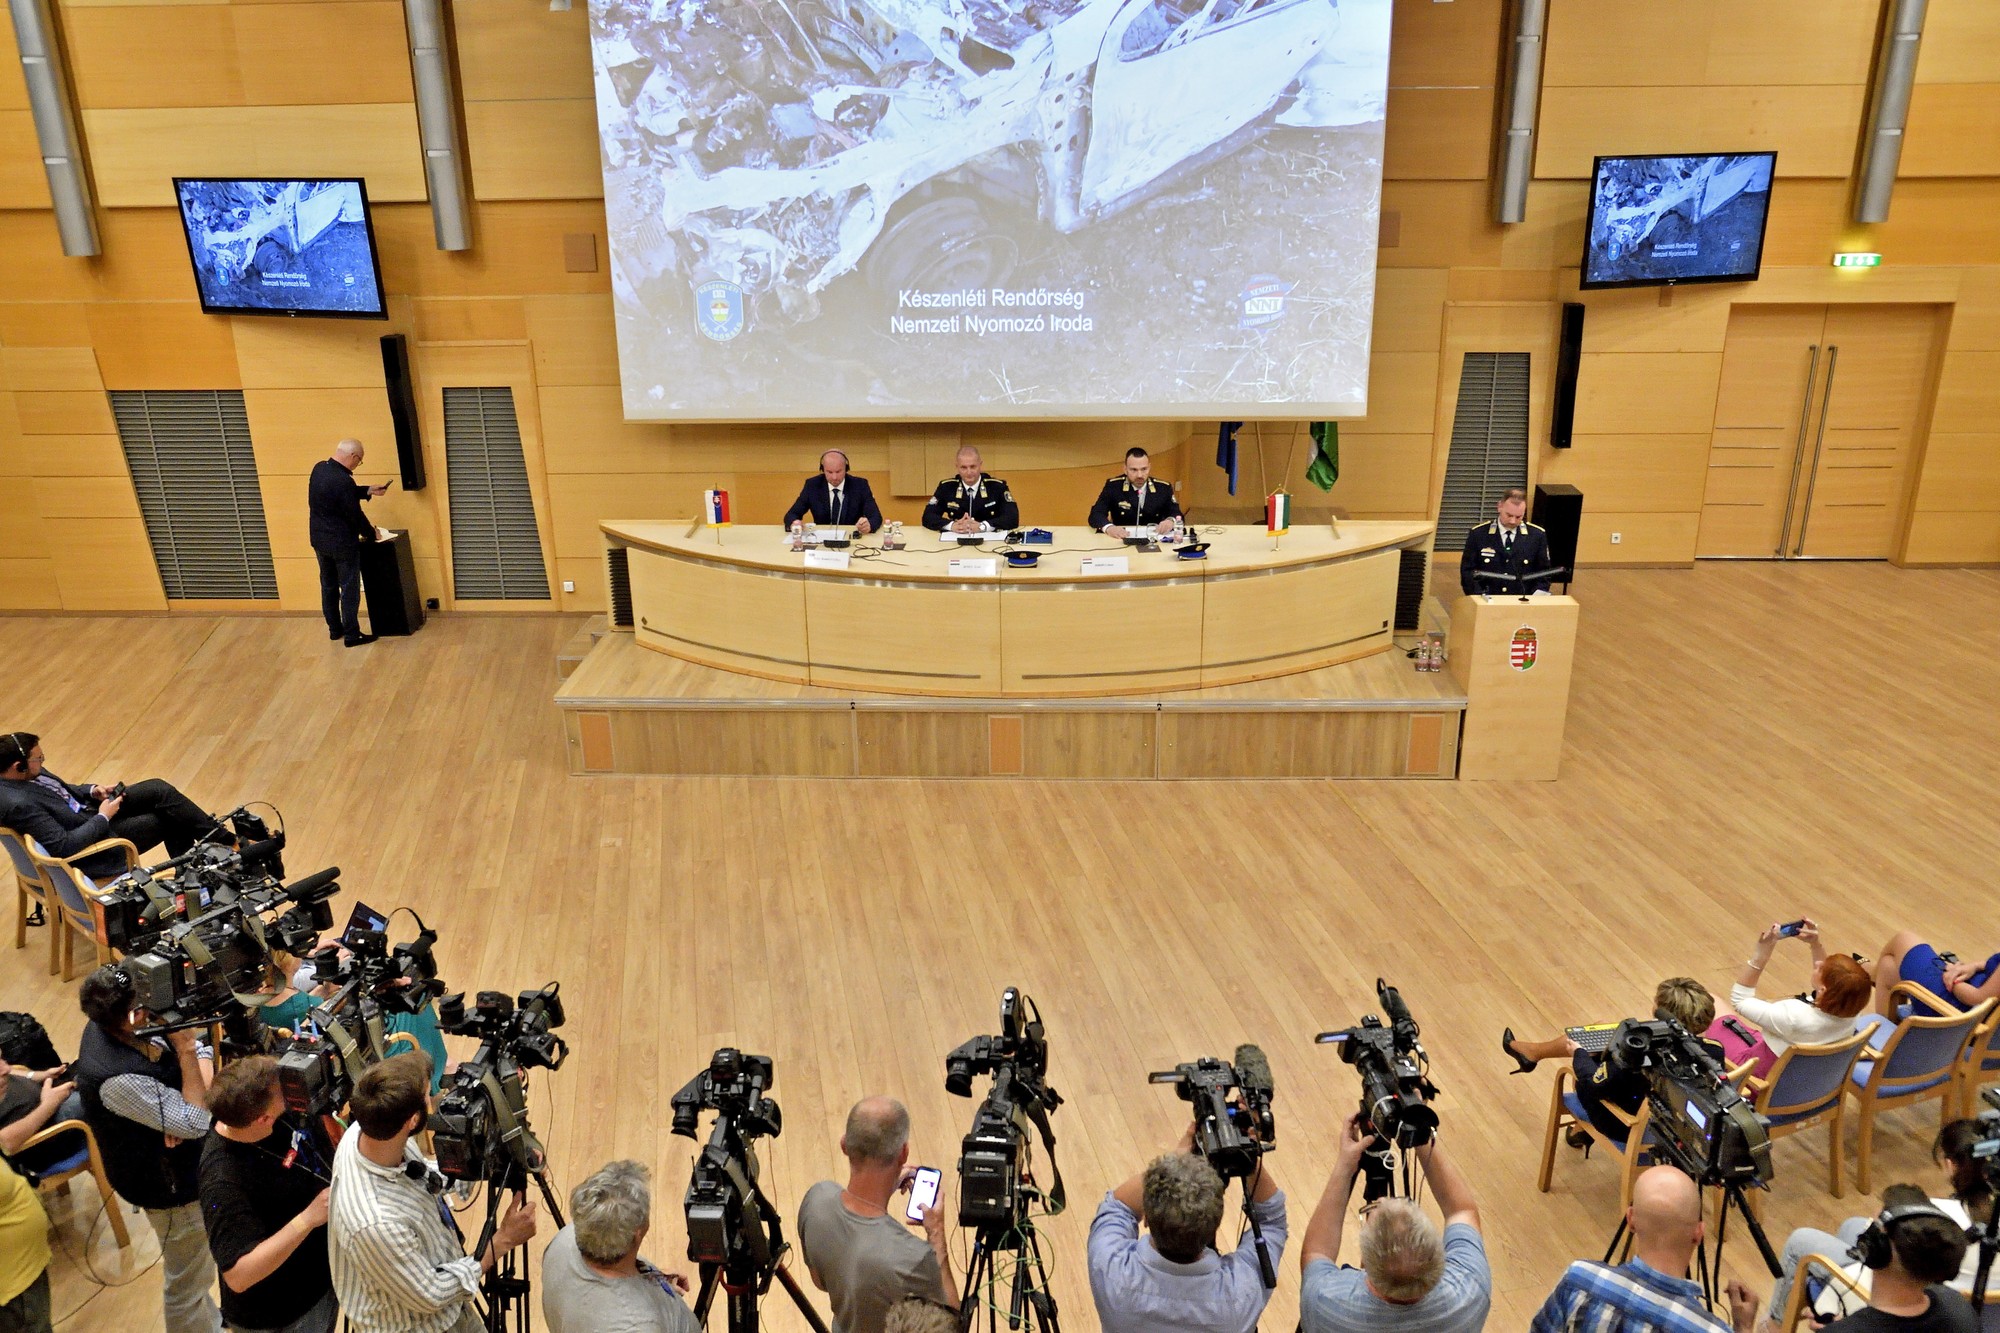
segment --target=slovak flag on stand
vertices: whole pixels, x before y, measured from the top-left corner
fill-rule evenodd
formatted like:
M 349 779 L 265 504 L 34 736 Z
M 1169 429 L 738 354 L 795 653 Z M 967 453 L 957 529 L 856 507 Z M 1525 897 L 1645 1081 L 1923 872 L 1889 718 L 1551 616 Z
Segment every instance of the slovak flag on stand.
M 706 525 L 712 527 L 730 526 L 731 514 L 728 491 L 711 489 L 704 491 L 705 521 Z
M 1267 531 L 1272 536 L 1282 535 L 1288 531 L 1291 511 L 1291 499 L 1288 493 L 1280 491 L 1268 496 L 1266 501 Z

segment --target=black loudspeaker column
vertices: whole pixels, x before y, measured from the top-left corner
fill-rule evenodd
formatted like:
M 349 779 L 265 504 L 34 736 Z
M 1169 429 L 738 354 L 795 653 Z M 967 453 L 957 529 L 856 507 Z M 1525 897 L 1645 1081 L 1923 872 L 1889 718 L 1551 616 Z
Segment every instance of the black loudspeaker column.
M 1556 365 L 1554 399 L 1551 415 L 1551 446 L 1559 448 L 1569 448 L 1572 442 L 1578 376 L 1582 346 L 1585 305 L 1571 302 L 1563 304 L 1560 337 Z
M 406 338 L 399 334 L 384 336 L 380 339 L 388 403 L 395 432 L 402 486 L 408 491 L 421 491 L 426 483 L 425 463 L 419 435 L 417 409 L 410 372 Z
M 1549 544 L 1551 565 L 1569 571 L 1560 580 L 1566 587 L 1573 580 L 1584 494 L 1575 487 L 1565 484 L 1538 484 L 1534 490 L 1531 520 L 1545 531 Z

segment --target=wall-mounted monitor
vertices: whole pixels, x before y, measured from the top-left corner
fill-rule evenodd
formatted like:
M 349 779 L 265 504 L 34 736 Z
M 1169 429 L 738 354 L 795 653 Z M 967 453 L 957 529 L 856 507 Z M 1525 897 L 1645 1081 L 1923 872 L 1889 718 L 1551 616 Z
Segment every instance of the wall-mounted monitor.
M 1584 289 L 1705 282 L 1752 281 L 1759 275 L 1775 161 L 1774 152 L 1730 154 L 1602 156 L 1595 158 L 1580 285 Z
M 364 184 L 359 179 L 175 179 L 174 183 L 203 310 L 214 314 L 386 318 L 382 283 Z

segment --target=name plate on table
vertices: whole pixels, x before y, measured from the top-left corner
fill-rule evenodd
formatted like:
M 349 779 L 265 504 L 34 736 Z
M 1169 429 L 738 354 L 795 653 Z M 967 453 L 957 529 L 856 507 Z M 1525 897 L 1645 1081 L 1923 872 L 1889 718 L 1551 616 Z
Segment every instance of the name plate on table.
M 993 577 L 997 575 L 998 558 L 965 558 L 955 557 L 948 560 L 948 572 L 954 576 L 971 577 Z
M 1087 574 L 1124 574 L 1129 572 L 1129 558 L 1124 556 L 1106 556 L 1090 557 L 1086 556 L 1080 561 L 1080 572 Z
M 845 570 L 850 566 L 851 553 L 847 550 L 809 550 L 804 555 L 804 564 L 806 568 Z

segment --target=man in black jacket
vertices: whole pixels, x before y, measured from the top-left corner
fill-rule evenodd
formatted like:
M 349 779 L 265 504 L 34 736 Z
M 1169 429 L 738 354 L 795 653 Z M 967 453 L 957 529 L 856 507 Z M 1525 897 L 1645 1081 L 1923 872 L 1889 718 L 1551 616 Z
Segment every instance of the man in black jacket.
M 841 450 L 828 450 L 821 456 L 819 473 L 805 482 L 798 497 L 784 515 L 783 524 L 788 530 L 809 514 L 816 525 L 853 526 L 859 535 L 881 528 L 883 520 L 867 479 L 850 474 L 847 456 Z
M 1172 485 L 1150 478 L 1150 457 L 1144 448 L 1134 447 L 1127 450 L 1123 475 L 1108 479 L 1089 512 L 1088 524 L 1094 530 L 1116 539 L 1166 534 L 1171 528 L 1171 520 L 1182 515 Z
M 311 544 L 318 558 L 323 611 L 331 639 L 342 639 L 348 648 L 374 642 L 376 635 L 362 633 L 359 624 L 360 576 L 360 546 L 375 539 L 375 527 L 361 511 L 360 501 L 381 496 L 388 485 L 363 486 L 354 482 L 351 475 L 364 459 L 364 448 L 357 440 L 345 439 L 337 443 L 333 456 L 314 465 L 309 482 L 309 531 Z
M 1461 561 L 1461 584 L 1464 594 L 1528 594 L 1549 592 L 1550 579 L 1545 577 L 1517 581 L 1524 575 L 1545 573 L 1553 566 L 1546 531 L 1525 520 L 1527 502 L 1525 489 L 1516 487 L 1506 490 L 1496 505 L 1496 518 L 1471 530 L 1465 541 Z M 1485 578 L 1480 575 L 1506 575 L 1512 578 Z
M 979 449 L 968 445 L 961 448 L 956 455 L 956 475 L 939 483 L 921 518 L 924 527 L 933 531 L 953 530 L 971 532 L 986 528 L 1003 532 L 1019 527 L 1018 507 L 1006 482 L 984 473 Z
M 204 839 L 230 840 L 216 821 L 170 783 L 153 777 L 121 790 L 119 786 L 68 784 L 46 768 L 38 735 L 25 732 L 0 732 L 0 826 L 34 839 L 48 855 L 66 859 L 107 838 L 125 838 L 142 854 L 164 843 L 170 856 L 179 856 Z M 122 872 L 126 862 L 115 848 L 78 863 L 85 873 L 101 880 Z

